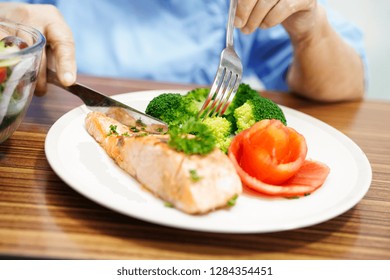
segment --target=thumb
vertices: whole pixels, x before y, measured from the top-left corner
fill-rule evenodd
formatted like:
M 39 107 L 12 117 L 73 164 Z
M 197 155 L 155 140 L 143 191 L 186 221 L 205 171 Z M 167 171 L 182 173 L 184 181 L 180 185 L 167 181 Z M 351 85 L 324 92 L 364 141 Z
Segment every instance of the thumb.
M 75 47 L 73 37 L 71 32 L 68 26 L 63 22 L 58 21 L 52 24 L 48 25 L 46 29 L 47 43 L 48 43 L 47 58 L 48 67 L 56 70 L 58 78 L 63 85 L 68 86 L 72 85 L 76 81 L 77 69 L 75 55 Z

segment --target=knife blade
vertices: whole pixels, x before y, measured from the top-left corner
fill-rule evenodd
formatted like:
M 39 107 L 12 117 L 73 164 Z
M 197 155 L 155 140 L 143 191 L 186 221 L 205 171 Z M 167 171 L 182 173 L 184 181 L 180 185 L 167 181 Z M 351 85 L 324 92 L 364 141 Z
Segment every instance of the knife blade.
M 104 113 L 110 117 L 128 126 L 133 130 L 142 131 L 154 134 L 165 134 L 168 130 L 168 125 L 160 120 L 139 111 L 129 106 L 107 96 L 97 91 L 78 83 L 76 83 L 70 86 L 64 86 L 57 78 L 57 74 L 53 71 L 47 68 L 47 81 L 79 97 L 90 110 Z

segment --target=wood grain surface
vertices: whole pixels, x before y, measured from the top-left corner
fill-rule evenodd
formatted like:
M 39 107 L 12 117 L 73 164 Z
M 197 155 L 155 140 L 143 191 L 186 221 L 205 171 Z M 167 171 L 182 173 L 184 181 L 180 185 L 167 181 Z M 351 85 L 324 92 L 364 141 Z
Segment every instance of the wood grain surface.
M 23 123 L 10 139 L 0 145 L 0 258 L 7 259 L 386 259 L 390 259 L 390 102 L 369 101 L 328 104 L 315 103 L 284 93 L 263 93 L 278 103 L 298 110 L 322 120 L 344 133 L 359 145 L 366 154 L 372 166 L 373 178 L 369 191 L 355 207 L 338 217 L 311 227 L 288 231 L 263 234 L 224 234 L 202 233 L 159 226 L 122 215 L 107 209 L 89 200 L 70 188 L 53 172 L 46 159 L 44 149 L 44 141 L 49 128 L 65 113 L 82 104 L 78 98 L 54 86 L 50 86 L 45 97 L 34 97 Z M 109 95 L 140 90 L 157 89 L 189 89 L 195 86 L 81 76 L 79 81 Z

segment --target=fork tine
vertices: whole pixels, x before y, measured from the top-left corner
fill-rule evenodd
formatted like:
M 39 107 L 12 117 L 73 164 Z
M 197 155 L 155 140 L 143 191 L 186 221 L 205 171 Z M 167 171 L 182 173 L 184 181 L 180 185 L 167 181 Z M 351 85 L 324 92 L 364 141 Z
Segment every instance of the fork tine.
M 198 115 L 202 120 L 207 117 L 222 116 L 230 104 L 236 93 L 239 85 L 240 78 L 240 74 L 234 73 L 233 71 L 229 71 L 225 67 L 222 72 L 222 79 L 219 75 L 218 80 L 213 85 L 207 98 L 205 103 L 203 104 L 202 109 Z
M 228 71 L 228 73 L 225 77 L 223 84 L 223 87 L 221 87 L 220 94 L 218 100 L 215 100 L 216 105 L 215 103 L 214 110 L 208 115 L 211 117 L 220 115 L 221 107 L 222 109 L 225 103 L 226 103 L 226 99 L 228 99 L 231 93 L 231 87 L 232 79 L 234 79 L 233 73 L 232 71 Z
M 213 83 L 209 93 L 203 105 L 198 114 L 198 118 L 204 119 L 210 112 L 215 104 L 214 103 L 215 98 L 218 94 L 220 88 L 225 75 L 226 69 L 222 67 L 219 67 Z
M 230 104 L 234 97 L 239 85 L 239 75 L 235 73 L 231 72 L 231 77 L 228 86 L 226 90 L 225 95 L 218 107 L 213 116 L 222 116 Z
M 230 82 L 232 76 L 232 72 L 225 68 L 225 74 L 219 88 L 217 93 L 210 108 L 211 109 L 208 113 L 208 116 L 214 116 L 220 109 L 221 104 L 222 104 L 224 99 L 227 92 L 228 91 L 226 91 Z
M 218 87 L 218 82 L 220 79 L 221 74 L 222 76 L 222 70 L 224 70 L 220 67 L 217 72 L 216 74 L 213 82 L 208 95 L 200 110 L 199 111 L 198 116 L 202 115 L 205 111 L 207 107 L 208 107 L 210 102 L 214 97 L 215 94 Z

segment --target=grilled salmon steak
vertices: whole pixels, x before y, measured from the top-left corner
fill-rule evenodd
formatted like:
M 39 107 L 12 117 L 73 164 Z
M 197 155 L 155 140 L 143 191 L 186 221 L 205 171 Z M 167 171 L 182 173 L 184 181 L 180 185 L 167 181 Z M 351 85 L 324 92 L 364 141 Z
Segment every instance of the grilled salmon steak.
M 224 153 L 217 149 L 206 155 L 187 155 L 170 148 L 167 143 L 169 135 L 145 135 L 141 132 L 133 132 L 128 127 L 109 117 L 99 112 L 90 112 L 86 118 L 86 129 L 104 149 L 107 153 L 120 167 L 131 175 L 143 186 L 164 201 L 169 203 L 181 211 L 191 214 L 203 214 L 228 205 L 230 200 L 242 192 L 242 184 L 231 161 Z

